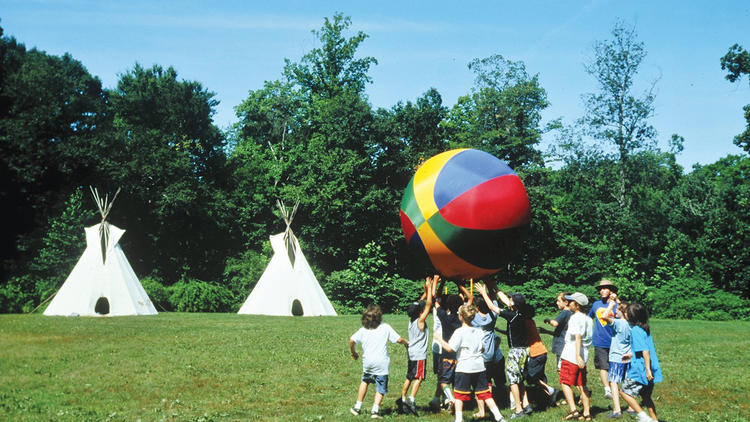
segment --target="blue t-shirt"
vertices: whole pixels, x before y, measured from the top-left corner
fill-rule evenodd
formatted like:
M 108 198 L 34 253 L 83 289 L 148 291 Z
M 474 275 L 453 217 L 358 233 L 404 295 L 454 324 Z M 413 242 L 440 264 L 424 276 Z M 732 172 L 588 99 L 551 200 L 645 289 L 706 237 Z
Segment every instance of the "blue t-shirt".
M 594 302 L 588 314 L 588 315 L 594 322 L 593 336 L 592 343 L 594 347 L 605 348 L 610 348 L 613 331 L 611 325 L 606 322 L 603 318 L 603 314 L 606 310 L 608 305 L 600 300 Z M 616 304 L 611 312 L 616 313 L 617 306 Z
M 627 320 L 621 318 L 617 318 L 612 321 L 612 326 L 614 333 L 611 343 L 609 355 L 609 362 L 623 363 L 622 358 L 623 355 L 631 353 L 631 328 Z
M 497 362 L 503 359 L 502 352 L 498 346 L 498 337 L 494 332 L 497 318 L 497 314 L 491 311 L 483 316 L 481 314 L 477 313 L 472 321 L 471 325 L 479 328 L 483 330 L 483 358 L 485 362 Z M 493 301 L 496 307 L 498 302 Z
M 653 382 L 657 383 L 662 381 L 662 376 L 659 361 L 656 353 L 654 344 L 651 336 L 644 331 L 640 326 L 633 326 L 631 330 L 631 347 L 634 355 L 628 370 L 626 376 L 640 384 L 645 385 L 649 384 L 646 374 L 645 364 L 645 360 L 643 356 L 643 351 L 648 351 L 650 358 L 650 365 L 653 377 Z

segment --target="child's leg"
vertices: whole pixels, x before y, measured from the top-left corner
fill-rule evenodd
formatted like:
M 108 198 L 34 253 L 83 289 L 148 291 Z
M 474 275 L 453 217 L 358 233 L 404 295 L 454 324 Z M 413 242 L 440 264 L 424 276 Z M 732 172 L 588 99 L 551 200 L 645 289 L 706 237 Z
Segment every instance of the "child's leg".
M 456 399 L 455 401 L 454 399 L 455 419 L 456 421 L 460 422 L 462 421 L 462 417 L 463 401 L 461 400 Z
M 655 408 L 655 405 L 652 399 L 652 389 L 653 384 L 651 384 L 650 388 L 644 388 L 642 395 L 642 401 L 643 405 L 647 408 L 650 416 L 654 421 L 658 421 L 658 419 Z
M 384 397 L 384 396 L 382 393 L 378 392 L 376 392 L 373 403 L 373 407 L 377 406 L 379 409 L 379 407 L 381 404 Z
M 401 394 L 401 399 L 404 401 L 408 392 L 408 389 L 411 383 L 411 382 L 407 377 L 404 382 L 402 387 Z
M 578 387 L 581 397 L 583 408 L 583 415 L 588 417 L 591 413 L 590 412 L 590 398 L 586 391 L 585 384 L 578 386 Z
M 362 381 L 359 387 L 358 392 L 357 398 L 357 402 L 363 402 L 365 396 L 368 388 L 368 383 Z
M 486 414 L 485 407 L 485 401 L 483 400 L 477 399 L 477 411 L 474 415 L 475 418 L 484 418 Z
M 575 401 L 574 394 L 573 390 L 571 386 L 566 384 L 561 384 L 561 386 L 565 399 L 569 406 L 570 412 L 575 412 L 577 409 L 575 405 Z
M 501 414 L 499 409 L 494 400 L 494 399 L 490 398 L 485 401 L 487 406 L 490 410 L 496 420 L 501 418 Z
M 619 393 L 619 387 L 617 382 L 615 381 L 610 382 L 613 404 L 613 412 L 616 413 L 621 413 L 621 407 Z
M 412 384 L 411 397 L 416 398 L 416 396 L 421 385 L 422 380 L 418 378 L 414 380 Z
M 622 391 L 620 391 L 620 395 L 631 408 L 637 413 L 641 413 L 643 410 L 637 400 L 633 397 Z
M 522 412 L 523 408 L 522 406 L 521 391 L 519 385 L 520 384 L 511 384 L 510 387 L 511 392 L 515 404 L 515 408 L 514 412 L 517 413 Z

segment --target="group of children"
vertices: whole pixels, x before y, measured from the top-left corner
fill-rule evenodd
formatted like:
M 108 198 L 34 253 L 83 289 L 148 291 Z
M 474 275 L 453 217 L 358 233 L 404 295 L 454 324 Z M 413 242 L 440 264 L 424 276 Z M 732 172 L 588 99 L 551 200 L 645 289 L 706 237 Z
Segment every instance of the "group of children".
M 627 412 L 635 414 L 639 422 L 658 421 L 652 396 L 654 383 L 661 382 L 661 371 L 648 324 L 648 311 L 639 303 L 625 304 L 618 299 L 616 287 L 607 279 L 597 285 L 601 298 L 592 305 L 588 314 L 583 312 L 590 302 L 583 293 L 561 293 L 555 301 L 561 312 L 553 319 L 543 321 L 555 329 L 537 328 L 533 319 L 535 313 L 522 294 L 506 294 L 492 285 L 477 284 L 475 288 L 481 297 L 475 301 L 473 294 L 461 283 L 456 283 L 460 294 L 440 294 L 445 283 L 437 275 L 426 279 L 422 297 L 408 307 L 408 340 L 401 338 L 391 326 L 382 322 L 382 313 L 378 305 L 369 305 L 362 316 L 362 326 L 349 340 L 352 358 L 359 359 L 355 344 L 361 343 L 363 372 L 355 405 L 349 411 L 359 416 L 369 384 L 376 384 L 376 392 L 370 415 L 374 418 L 381 418 L 380 405 L 388 389 L 389 359 L 387 342 L 402 343 L 408 350 L 408 370 L 396 407 L 398 412 L 419 415 L 415 399 L 427 372 L 426 367 L 429 338 L 426 318 L 433 313 L 433 339 L 432 344 L 433 372 L 438 376 L 435 394 L 429 405 L 430 410 L 447 409 L 455 415 L 455 421 L 463 421 L 464 402 L 476 400 L 475 418 L 483 419 L 490 415 L 494 421 L 504 421 L 495 398 L 504 404 L 507 397 L 512 411 L 510 419 L 522 418 L 534 411 L 531 405 L 535 391 L 539 409 L 557 403 L 560 391 L 549 385 L 545 372 L 548 351 L 539 337 L 539 332 L 553 335 L 552 351 L 557 357 L 557 369 L 564 399 L 569 409 L 563 420 L 592 420 L 589 390 L 586 386 L 586 368 L 589 348 L 593 343 L 595 368 L 599 370 L 606 397 L 613 400 L 612 411 L 605 415 L 610 418 L 622 418 L 621 398 L 628 404 Z M 498 332 L 505 334 L 509 343 L 506 357 L 500 349 Z M 507 320 L 506 332 L 495 327 L 498 317 Z M 580 396 L 581 412 L 577 407 L 575 391 Z M 648 412 L 644 411 L 636 399 L 639 395 Z

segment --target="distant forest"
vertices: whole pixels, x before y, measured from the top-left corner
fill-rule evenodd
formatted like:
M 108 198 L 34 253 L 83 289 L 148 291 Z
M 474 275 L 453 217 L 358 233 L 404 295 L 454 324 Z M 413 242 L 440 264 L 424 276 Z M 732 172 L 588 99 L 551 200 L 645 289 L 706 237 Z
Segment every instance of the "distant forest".
M 173 67 L 133 65 L 110 90 L 71 55 L 53 56 L 0 33 L 0 198 L 5 216 L 0 235 L 0 312 L 29 312 L 58 290 L 85 247 L 83 227 L 100 221 L 88 187 L 95 186 L 101 194 L 122 188 L 108 221 L 127 230 L 120 243 L 158 310 L 193 311 L 236 311 L 259 277 L 271 255 L 267 237 L 284 229 L 275 201 L 300 205 L 292 226 L 327 295 L 339 312 L 359 312 L 366 303 L 378 302 L 389 312 L 399 312 L 418 296 L 423 278 L 432 270 L 413 259 L 401 233 L 398 208 L 403 192 L 419 163 L 440 152 L 461 147 L 481 149 L 507 162 L 521 176 L 531 200 L 532 222 L 517 259 L 494 276 L 503 288 L 526 294 L 531 305 L 551 311 L 558 291 L 575 289 L 595 297 L 594 283 L 605 275 L 616 282 L 624 299 L 646 303 L 654 316 L 669 318 L 750 319 L 750 155 L 729 155 L 713 163 L 686 170 L 675 162 L 684 142 L 679 134 L 669 134 L 669 151 L 660 149 L 649 119 L 655 112 L 653 91 L 635 92 L 638 70 L 647 51 L 631 24 L 615 23 L 609 39 L 596 42 L 585 69 L 597 82 L 583 97 L 586 112 L 574 122 L 556 121 L 542 127 L 541 113 L 549 104 L 537 75 L 528 73 L 524 64 L 496 54 L 467 63 L 476 78 L 473 87 L 452 106 L 445 106 L 437 89 L 429 89 L 414 101 L 400 101 L 389 108 L 372 108 L 365 93 L 376 58 L 357 55 L 368 35 L 350 30 L 351 19 L 338 13 L 313 32 L 320 43 L 296 62 L 287 59 L 279 77 L 251 91 L 236 109 L 237 122 L 225 132 L 212 123 L 216 95 L 198 81 L 181 80 Z M 737 44 L 715 63 L 727 72 L 728 83 L 744 83 L 750 75 L 750 54 Z M 743 109 L 749 128 L 732 139 L 704 140 L 716 143 L 733 142 L 750 152 L 750 104 Z M 553 147 L 543 152 L 539 146 L 544 132 L 555 136 Z

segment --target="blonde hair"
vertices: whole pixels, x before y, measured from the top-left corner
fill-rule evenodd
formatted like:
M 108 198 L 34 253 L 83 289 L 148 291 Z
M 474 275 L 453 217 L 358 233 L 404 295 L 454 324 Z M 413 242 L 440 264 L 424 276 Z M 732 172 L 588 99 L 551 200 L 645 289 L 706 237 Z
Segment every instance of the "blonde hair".
M 465 323 L 470 324 L 474 318 L 477 312 L 477 308 L 473 305 L 464 304 L 460 306 L 458 311 L 462 318 Z

